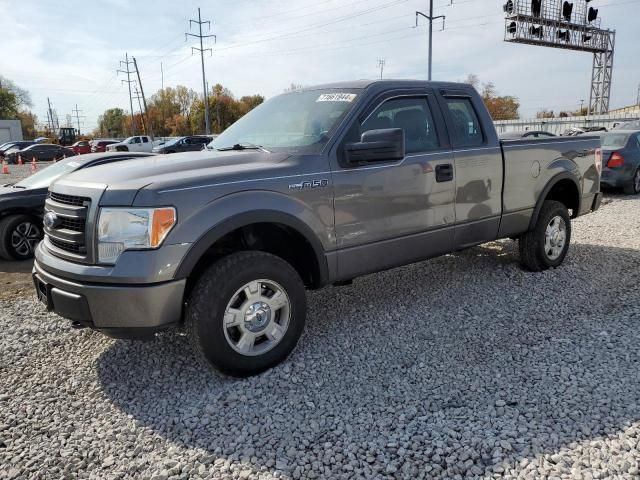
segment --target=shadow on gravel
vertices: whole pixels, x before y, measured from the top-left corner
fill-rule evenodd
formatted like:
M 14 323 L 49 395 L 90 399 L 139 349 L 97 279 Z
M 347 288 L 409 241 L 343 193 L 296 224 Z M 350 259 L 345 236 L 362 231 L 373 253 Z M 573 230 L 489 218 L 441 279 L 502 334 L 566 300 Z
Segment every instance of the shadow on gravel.
M 284 364 L 257 377 L 237 381 L 200 369 L 183 335 L 163 335 L 152 343 L 116 342 L 98 359 L 97 370 L 103 388 L 115 406 L 140 423 L 180 446 L 205 448 L 214 456 L 290 472 L 297 468 L 323 476 L 322 461 L 328 450 L 340 453 L 338 465 L 354 461 L 371 474 L 374 461 L 400 476 L 475 476 L 551 461 L 545 456 L 590 441 L 616 435 L 640 419 L 639 311 L 640 251 L 575 243 L 563 268 L 538 274 L 523 272 L 518 266 L 514 242 L 493 243 L 411 266 L 356 280 L 352 286 L 310 293 L 308 323 L 299 347 Z M 304 464 L 317 457 L 319 465 Z M 610 272 L 603 283 L 602 271 Z

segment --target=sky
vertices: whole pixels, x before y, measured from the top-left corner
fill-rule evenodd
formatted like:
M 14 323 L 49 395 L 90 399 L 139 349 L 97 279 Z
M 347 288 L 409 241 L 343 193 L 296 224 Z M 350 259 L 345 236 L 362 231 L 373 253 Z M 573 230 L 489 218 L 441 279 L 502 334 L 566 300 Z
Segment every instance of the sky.
M 177 2 L 171 0 L 0 0 L 0 13 L 3 29 L 0 39 L 0 73 L 31 93 L 34 113 L 45 123 L 48 96 L 62 124 L 77 106 L 83 133 L 97 127 L 97 118 L 106 108 L 119 107 L 129 110 L 129 98 L 125 74 L 115 72 L 127 54 L 137 60 L 147 98 L 161 87 L 184 85 L 202 94 L 200 54 L 192 55 L 191 46 L 199 46 L 195 37 L 185 38 L 185 32 L 197 33 L 197 25 L 189 25 L 189 19 L 197 19 L 199 6 L 203 20 L 211 20 L 211 28 L 205 24 L 203 34 L 217 35 L 204 40 L 204 47 L 214 50 L 205 54 L 205 70 L 208 84 L 221 83 L 237 96 L 259 94 L 270 97 L 281 93 L 291 84 L 311 85 L 344 80 L 380 78 L 379 59 L 385 59 L 383 78 L 427 78 L 428 35 L 424 19 L 415 27 L 415 10 L 428 13 L 428 0 L 184 0 Z M 462 81 L 472 72 L 483 82 L 493 82 L 499 94 L 519 97 L 521 118 L 533 117 L 538 110 L 578 110 L 583 99 L 588 104 L 592 54 L 504 42 L 503 0 L 442 0 L 434 0 L 435 15 L 446 15 L 444 31 L 440 20 L 434 24 L 433 47 L 433 80 Z M 640 0 L 591 0 L 590 5 L 599 9 L 602 26 L 616 30 L 616 37 L 611 108 L 635 104 L 640 83 Z

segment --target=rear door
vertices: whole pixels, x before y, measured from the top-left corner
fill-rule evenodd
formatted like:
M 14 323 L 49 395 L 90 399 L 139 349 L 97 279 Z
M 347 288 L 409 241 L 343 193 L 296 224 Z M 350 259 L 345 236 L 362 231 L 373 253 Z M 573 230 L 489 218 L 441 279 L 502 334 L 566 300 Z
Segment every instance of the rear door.
M 456 224 L 454 241 L 456 249 L 463 248 L 497 239 L 502 210 L 502 190 L 503 168 L 502 153 L 494 129 L 490 128 L 492 121 L 479 96 L 474 92 L 462 90 L 442 90 L 439 99 L 446 121 L 455 159 L 456 190 L 455 197 L 455 210 Z

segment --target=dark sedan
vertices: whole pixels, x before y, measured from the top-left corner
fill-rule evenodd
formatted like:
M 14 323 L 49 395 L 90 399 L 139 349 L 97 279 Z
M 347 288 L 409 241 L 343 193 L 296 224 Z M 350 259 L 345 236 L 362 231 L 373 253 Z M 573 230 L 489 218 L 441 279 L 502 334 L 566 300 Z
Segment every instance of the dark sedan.
M 35 141 L 15 141 L 9 142 L 0 145 L 0 157 L 4 157 L 7 152 L 13 149 L 19 149 L 17 150 L 23 149 L 35 144 Z
M 49 161 L 62 159 L 65 157 L 70 157 L 76 155 L 71 149 L 55 144 L 35 144 L 18 151 L 10 150 L 5 156 L 8 163 L 18 164 L 18 155 L 20 155 L 23 162 L 30 162 L 35 158 L 36 161 Z
M 206 145 L 211 142 L 214 138 L 213 136 L 205 136 L 195 135 L 193 136 L 188 136 L 179 138 L 161 145 L 153 149 L 153 153 L 174 153 L 190 151 L 198 151 L 203 150 Z
M 147 157 L 153 155 L 148 153 L 117 152 L 109 153 L 87 154 L 63 160 L 41 170 L 18 183 L 0 186 L 0 257 L 9 260 L 23 260 L 32 257 L 34 249 L 42 237 L 42 218 L 49 185 L 62 176 L 68 173 L 98 165 L 142 157 Z
M 601 179 L 601 184 L 607 187 L 622 188 L 626 194 L 636 194 L 640 193 L 640 131 L 613 130 L 602 135 L 602 155 L 603 169 Z

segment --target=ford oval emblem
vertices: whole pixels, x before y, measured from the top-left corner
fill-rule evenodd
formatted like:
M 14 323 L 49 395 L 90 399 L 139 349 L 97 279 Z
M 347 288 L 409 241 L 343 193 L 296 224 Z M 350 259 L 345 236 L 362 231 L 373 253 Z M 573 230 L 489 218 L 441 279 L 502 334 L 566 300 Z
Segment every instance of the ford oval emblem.
M 58 216 L 53 212 L 47 212 L 44 217 L 44 223 L 45 227 L 52 229 L 56 228 L 60 223 L 60 220 Z

